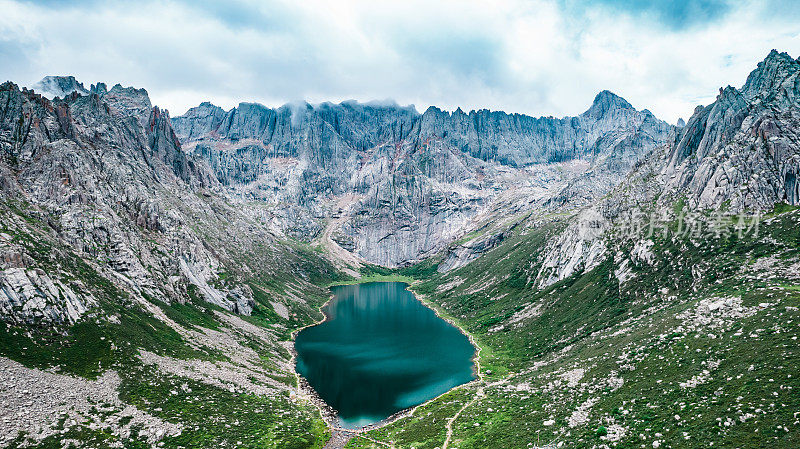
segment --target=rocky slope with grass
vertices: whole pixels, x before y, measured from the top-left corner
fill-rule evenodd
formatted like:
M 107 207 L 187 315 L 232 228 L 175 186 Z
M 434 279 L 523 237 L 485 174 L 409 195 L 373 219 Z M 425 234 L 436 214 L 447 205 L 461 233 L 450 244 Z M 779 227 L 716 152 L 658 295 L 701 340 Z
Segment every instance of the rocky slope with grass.
M 624 182 L 598 203 L 572 215 L 533 213 L 506 225 L 503 242 L 467 265 L 441 273 L 436 267 L 448 261 L 446 252 L 404 272 L 423 280 L 414 289 L 466 328 L 480 345 L 483 378 L 419 408 L 412 416 L 370 433 L 369 437 L 404 447 L 734 447 L 796 447 L 798 440 L 797 349 L 800 296 L 800 210 L 794 182 L 797 172 L 800 62 L 783 53 L 772 52 L 750 75 L 742 89 L 723 88 L 714 104 L 698 108 L 685 127 L 674 132 L 667 143 L 639 162 Z M 349 447 L 378 447 L 364 440 L 353 440 Z M 485 237 L 479 232 L 469 237 L 476 242 Z
M 289 241 L 261 218 L 262 206 L 236 202 L 224 194 L 208 166 L 183 152 L 166 111 L 152 106 L 144 89 L 92 86 L 90 93 L 74 92 L 52 100 L 8 82 L 0 86 L 0 298 L 1 409 L 2 445 L 45 445 L 74 440 L 101 447 L 159 444 L 174 447 L 278 439 L 310 447 L 326 433 L 318 411 L 307 403 L 294 402 L 299 394 L 287 343 L 291 330 L 319 318 L 317 306 L 327 299 L 326 284 L 339 276 L 326 258 L 306 245 Z

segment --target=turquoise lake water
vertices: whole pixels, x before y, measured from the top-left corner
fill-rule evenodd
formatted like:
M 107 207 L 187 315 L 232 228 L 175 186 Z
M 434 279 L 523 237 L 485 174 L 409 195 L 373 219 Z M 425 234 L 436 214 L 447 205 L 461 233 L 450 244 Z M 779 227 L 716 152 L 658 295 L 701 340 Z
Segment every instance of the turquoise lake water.
M 311 385 L 325 402 L 337 410 L 342 426 L 352 428 L 377 422 L 399 411 L 422 403 L 474 378 L 474 366 L 472 360 L 475 350 L 467 338 L 456 328 L 440 318 L 416 299 L 403 282 L 377 282 L 364 284 L 333 287 L 334 297 L 323 310 L 328 318 L 325 322 L 305 329 L 298 333 L 295 344 L 297 352 L 297 370 Z

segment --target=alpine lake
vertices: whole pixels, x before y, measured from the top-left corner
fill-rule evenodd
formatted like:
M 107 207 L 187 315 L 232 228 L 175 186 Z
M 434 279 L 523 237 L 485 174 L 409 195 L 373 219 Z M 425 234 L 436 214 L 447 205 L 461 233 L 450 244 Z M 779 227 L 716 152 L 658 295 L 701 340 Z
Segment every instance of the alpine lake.
M 322 309 L 326 316 L 326 321 L 302 330 L 296 336 L 296 370 L 315 390 L 322 400 L 336 410 L 340 427 L 356 428 L 378 422 L 400 411 L 423 403 L 475 378 L 473 358 L 476 349 L 461 331 L 416 299 L 403 282 L 374 282 L 332 287 L 333 299 Z

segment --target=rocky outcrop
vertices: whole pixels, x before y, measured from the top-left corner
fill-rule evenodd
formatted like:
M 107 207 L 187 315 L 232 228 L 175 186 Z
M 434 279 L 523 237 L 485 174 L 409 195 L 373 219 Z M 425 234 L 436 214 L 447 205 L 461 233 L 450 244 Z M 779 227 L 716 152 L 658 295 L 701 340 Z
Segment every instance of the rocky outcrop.
M 74 324 L 92 306 L 97 304 L 90 294 L 83 293 L 81 298 L 69 287 L 58 281 L 54 281 L 42 270 L 26 270 L 22 268 L 8 268 L 0 272 L 0 315 L 4 316 L 19 324 L 25 323 L 29 324 L 46 322 L 52 324 Z M 83 286 L 79 285 L 79 291 L 83 290 Z
M 486 252 L 498 246 L 512 230 L 511 229 L 501 232 L 493 233 L 458 244 L 448 249 L 446 257 L 437 267 L 437 271 L 442 273 L 465 266 L 471 261 L 476 259 Z
M 226 284 L 220 280 L 220 272 L 232 270 L 268 278 L 269 274 L 284 270 L 297 259 L 291 247 L 280 245 L 256 207 L 233 207 L 228 197 L 218 195 L 219 183 L 206 162 L 195 160 L 183 150 L 166 111 L 152 106 L 145 90 L 97 84 L 87 93 L 74 92 L 52 101 L 30 90 L 21 90 L 11 82 L 0 86 L 0 209 L 2 238 L 0 253 L 0 316 L 15 322 L 43 322 L 71 324 L 100 301 L 94 299 L 91 286 L 76 285 L 74 257 L 86 261 L 85 271 L 97 270 L 101 277 L 139 300 L 186 301 L 194 287 L 202 299 L 236 313 L 249 314 L 254 308 L 252 290 L 237 283 Z M 259 262 L 251 267 L 244 258 L 258 249 L 278 260 L 269 262 L 259 253 L 251 256 Z
M 119 84 L 114 85 L 110 90 L 106 89 L 105 84 L 99 83 L 92 86 L 92 93 L 96 95 L 112 109 L 121 115 L 137 117 L 141 124 L 149 124 L 154 109 L 146 90 L 142 88 L 124 87 Z
M 737 89 L 729 86 L 721 90 L 717 100 L 709 106 L 697 108 L 675 143 L 664 171 L 671 178 L 666 187 L 673 192 L 670 198 L 684 194 L 692 207 L 715 208 L 727 202 L 733 210 L 769 210 L 776 203 L 800 204 L 800 187 L 797 182 L 800 165 L 800 64 L 788 55 L 774 51 L 749 75 L 744 87 Z
M 557 237 L 549 243 L 547 248 L 545 249 L 541 267 L 537 277 L 540 287 L 546 286 L 568 277 L 577 272 L 590 271 L 605 259 L 607 249 L 607 245 L 604 239 L 604 233 L 609 226 L 608 220 L 597 209 L 589 208 L 578 215 L 572 224 Z
M 707 106 L 698 106 L 684 127 L 674 129 L 668 139 L 669 143 L 647 156 L 609 196 L 576 216 L 572 224 L 549 244 L 542 258 L 543 264 L 537 279 L 540 286 L 548 285 L 576 273 L 589 270 L 608 257 L 612 240 L 641 239 L 640 233 L 630 231 L 637 228 L 644 233 L 653 222 L 649 217 L 675 217 L 675 204 L 682 201 L 689 212 L 712 209 L 730 212 L 758 213 L 772 210 L 777 203 L 800 204 L 800 187 L 797 180 L 800 164 L 800 61 L 773 50 L 748 77 L 741 90 L 729 86 L 721 90 L 715 102 Z M 619 265 L 651 263 L 642 241 L 632 243 L 631 256 L 614 257 Z

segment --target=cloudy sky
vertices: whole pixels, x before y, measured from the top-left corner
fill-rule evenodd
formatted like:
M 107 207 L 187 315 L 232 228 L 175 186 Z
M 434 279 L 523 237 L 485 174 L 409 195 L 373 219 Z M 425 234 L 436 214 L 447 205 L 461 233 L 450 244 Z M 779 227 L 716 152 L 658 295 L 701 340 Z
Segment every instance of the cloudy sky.
M 538 115 L 576 115 L 586 109 L 598 91 L 608 89 L 670 122 L 689 116 L 695 105 L 710 103 L 721 85 L 741 86 L 749 72 L 774 48 L 800 57 L 800 1 L 790 0 L 668 0 L 530 1 L 408 0 L 388 2 L 374 1 L 189 0 L 181 1 L 0 1 L 0 77 L 28 86 L 46 75 L 72 74 L 87 85 L 99 81 L 147 88 L 153 101 L 177 115 L 206 99 L 229 109 L 242 100 L 274 105 L 305 99 L 312 103 L 324 101 L 393 99 L 401 104 L 415 104 L 420 112 L 430 105 L 466 109 L 487 108 Z

